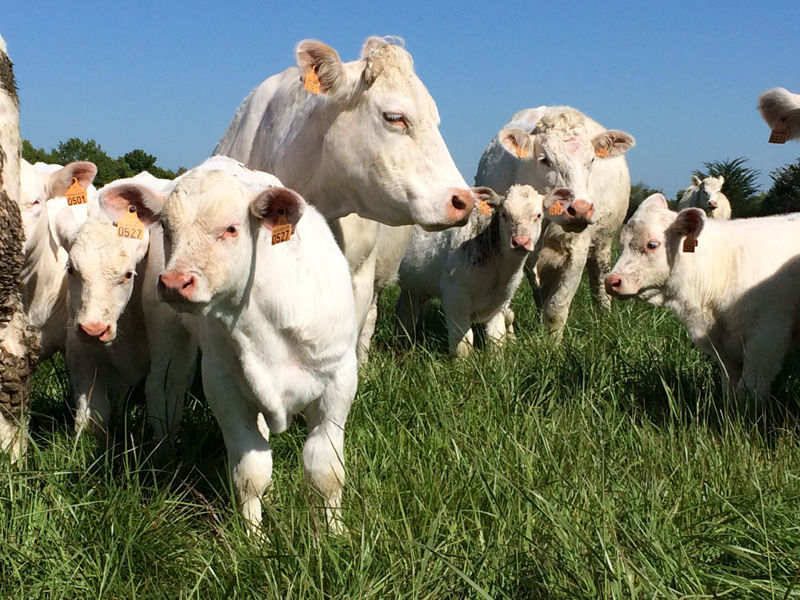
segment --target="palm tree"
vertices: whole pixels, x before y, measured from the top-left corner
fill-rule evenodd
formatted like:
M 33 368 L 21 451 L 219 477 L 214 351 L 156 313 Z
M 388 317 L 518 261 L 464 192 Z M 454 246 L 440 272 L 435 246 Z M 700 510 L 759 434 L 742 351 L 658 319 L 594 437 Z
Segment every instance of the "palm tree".
M 695 170 L 693 174 L 701 178 L 710 177 L 725 177 L 722 191 L 730 202 L 732 210 L 732 217 L 737 218 L 755 216 L 760 213 L 761 195 L 756 185 L 760 172 L 755 169 L 746 166 L 747 159 L 742 157 L 720 161 L 704 162 L 704 171 Z

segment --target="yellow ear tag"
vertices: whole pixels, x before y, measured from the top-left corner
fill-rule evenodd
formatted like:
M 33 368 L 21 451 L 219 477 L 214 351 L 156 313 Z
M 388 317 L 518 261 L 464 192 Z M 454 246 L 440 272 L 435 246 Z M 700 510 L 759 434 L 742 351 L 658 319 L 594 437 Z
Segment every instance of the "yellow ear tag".
M 481 199 L 477 207 L 477 211 L 482 215 L 488 216 L 492 214 L 492 208 L 486 200 Z
M 519 146 L 516 146 L 515 149 L 516 156 L 521 159 L 522 159 L 526 158 L 529 154 L 528 150 Z
M 779 144 L 783 144 L 787 141 L 789 137 L 788 132 L 788 128 L 785 123 L 780 123 L 776 128 L 772 130 L 769 140 L 768 139 L 769 143 Z
M 695 248 L 698 244 L 698 241 L 694 237 L 694 236 L 690 234 L 684 239 L 683 246 L 683 252 L 690 253 L 695 253 Z
M 73 177 L 72 182 L 66 191 L 65 196 L 67 200 L 68 206 L 87 204 L 87 193 L 85 188 L 78 182 L 77 178 Z
M 142 240 L 145 227 L 138 217 L 135 206 L 131 205 L 128 212 L 120 219 L 116 222 L 118 237 L 140 240 Z
M 599 158 L 606 158 L 609 154 L 609 149 L 605 147 L 595 148 L 595 156 Z
M 285 242 L 290 240 L 292 235 L 292 226 L 287 222 L 285 214 L 282 209 L 279 213 L 279 218 L 277 223 L 272 230 L 272 245 L 274 245 Z
M 304 88 L 312 94 L 317 95 L 321 92 L 321 85 L 317 71 L 317 67 L 313 66 L 306 75 L 304 79 Z
M 561 202 L 557 200 L 550 206 L 548 210 L 548 214 L 554 216 L 561 215 L 563 212 L 563 206 Z

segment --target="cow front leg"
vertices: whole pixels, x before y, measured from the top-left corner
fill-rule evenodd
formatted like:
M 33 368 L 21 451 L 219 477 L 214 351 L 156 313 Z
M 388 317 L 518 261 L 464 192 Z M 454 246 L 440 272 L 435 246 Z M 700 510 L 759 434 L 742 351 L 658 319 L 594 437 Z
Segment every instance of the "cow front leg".
M 473 332 L 471 326 L 471 316 L 469 308 L 464 303 L 464 295 L 461 290 L 451 290 L 442 296 L 442 306 L 445 316 L 448 332 L 448 345 L 450 353 L 462 357 L 469 355 L 473 349 L 474 345 Z
M 566 260 L 552 260 L 545 248 L 541 253 L 536 266 L 542 297 L 542 315 L 543 323 L 547 331 L 560 340 L 570 311 L 571 304 L 580 282 L 588 251 L 588 245 L 575 244 Z
M 513 329 L 510 328 L 511 324 L 507 322 L 506 310 L 510 311 L 510 308 L 504 306 L 493 315 L 486 321 L 485 326 L 486 342 L 493 348 L 497 350 L 501 349 L 504 345 L 510 329 L 512 337 L 513 335 Z
M 756 326 L 744 344 L 744 351 L 742 371 L 741 377 L 736 385 L 735 391 L 737 403 L 741 408 L 760 410 L 764 409 L 769 398 L 771 385 L 777 375 L 781 369 L 791 341 L 791 319 L 787 319 L 783 323 L 786 327 L 778 327 Z M 754 399 L 756 403 L 754 407 L 747 399 Z M 765 306 L 765 312 L 770 312 Z
M 606 293 L 604 283 L 605 277 L 611 272 L 611 248 L 612 238 L 608 237 L 592 247 L 589 252 L 586 264 L 591 294 L 596 306 L 603 310 L 609 310 L 611 306 L 611 297 Z

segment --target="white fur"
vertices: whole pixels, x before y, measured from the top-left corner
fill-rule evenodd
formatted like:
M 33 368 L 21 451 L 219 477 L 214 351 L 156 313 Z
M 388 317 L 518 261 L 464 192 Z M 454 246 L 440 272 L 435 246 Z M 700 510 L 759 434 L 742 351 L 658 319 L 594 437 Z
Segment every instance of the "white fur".
M 399 324 L 407 334 L 412 334 L 425 304 L 431 297 L 441 297 L 447 325 L 450 352 L 463 356 L 471 351 L 473 344 L 472 322 L 486 323 L 487 338 L 498 346 L 502 345 L 506 333 L 504 309 L 510 301 L 522 277 L 524 264 L 539 237 L 542 222 L 543 198 L 531 186 L 511 186 L 502 204 L 494 208 L 492 216 L 481 215 L 476 209 L 465 227 L 436 232 L 427 232 L 416 225 L 399 271 L 401 292 L 397 307 Z M 511 240 L 516 236 L 525 236 L 529 239 L 527 248 L 513 249 Z
M 589 281 L 594 298 L 600 307 L 608 308 L 611 302 L 603 289 L 602 280 L 610 267 L 611 245 L 615 234 L 626 214 L 630 191 L 630 179 L 624 152 L 636 143 L 627 133 L 607 129 L 577 110 L 564 106 L 542 106 L 517 112 L 483 152 L 476 175 L 476 185 L 485 185 L 502 193 L 515 183 L 531 185 L 542 194 L 561 188 L 571 189 L 576 199 L 587 201 L 594 208 L 593 223 L 578 229 L 553 223 L 547 225 L 537 249 L 528 260 L 526 271 L 530 283 L 541 290 L 543 320 L 548 330 L 560 336 L 567 319 L 571 302 L 580 281 L 584 266 L 588 267 Z M 512 155 L 502 142 L 503 133 L 518 129 L 526 144 L 527 157 L 522 158 Z M 595 148 L 607 145 L 609 134 L 619 141 L 613 145 L 605 158 L 595 157 Z
M 191 170 L 177 183 L 160 215 L 172 247 L 161 276 L 183 272 L 196 277 L 195 293 L 189 301 L 166 296 L 201 347 L 204 391 L 221 427 L 228 451 L 230 471 L 241 509 L 252 531 L 258 530 L 261 518 L 260 498 L 271 480 L 272 461 L 269 443 L 259 429 L 258 420 L 261 413 L 272 434 L 286 430 L 296 413 L 305 414 L 309 435 L 302 454 L 307 481 L 323 496 L 329 525 L 340 527 L 341 486 L 344 476 L 343 429 L 356 388 L 356 324 L 349 268 L 322 215 L 307 205 L 290 240 L 273 246 L 269 230 L 249 212 L 254 196 L 252 187 L 274 188 L 276 179 L 232 162 L 218 171 Z M 235 227 L 235 236 L 226 228 Z
M 771 383 L 780 369 L 798 324 L 797 306 L 800 301 L 800 214 L 736 220 L 706 219 L 704 212 L 691 208 L 678 213 L 669 210 L 661 194 L 649 197 L 638 209 L 620 235 L 621 256 L 606 280 L 610 291 L 622 297 L 632 297 L 669 308 L 688 329 L 692 339 L 699 348 L 719 362 L 726 380 L 740 399 L 746 394 L 754 394 L 761 400 L 768 397 Z M 683 217 L 688 211 L 696 211 L 695 216 L 703 221 L 694 252 L 683 252 L 684 237 L 676 225 L 679 214 Z M 647 242 L 658 244 L 655 249 L 647 249 Z
M 696 207 L 706 212 L 710 218 L 719 219 L 731 219 L 731 208 L 729 200 L 722 192 L 722 186 L 724 182 L 724 178 L 707 177 L 701 181 L 697 177 L 693 177 L 692 184 L 685 190 L 677 207 L 679 211 L 685 208 Z
M 800 94 L 790 92 L 783 87 L 774 87 L 760 94 L 758 108 L 764 120 L 773 129 L 784 126 L 788 129 L 789 139 L 800 140 Z

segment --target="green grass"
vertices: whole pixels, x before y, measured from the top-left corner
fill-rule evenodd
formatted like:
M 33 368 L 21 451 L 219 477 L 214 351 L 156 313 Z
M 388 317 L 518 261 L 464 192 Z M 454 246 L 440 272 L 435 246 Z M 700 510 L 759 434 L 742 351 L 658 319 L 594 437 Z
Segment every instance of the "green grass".
M 599 598 L 800 598 L 800 437 L 796 423 L 799 385 L 796 365 L 789 365 L 773 388 L 773 408 L 765 418 L 745 417 L 725 407 L 717 369 L 692 346 L 682 327 L 665 311 L 634 303 L 616 303 L 608 316 L 596 314 L 582 285 L 563 344 L 556 344 L 542 332 L 529 290 L 522 288 L 515 299 L 517 339 L 500 353 L 481 351 L 459 362 L 446 356 L 442 313 L 434 308 L 427 318 L 428 334 L 415 348 L 393 346 L 390 314 L 397 290 L 389 290 L 370 362 L 363 370 L 346 434 L 347 474 L 344 516 L 349 533 L 339 537 L 327 535 L 310 505 L 316 501 L 303 480 L 299 457 L 304 438 L 301 423 L 274 439 L 274 487 L 264 503 L 264 540 L 249 539 L 232 503 L 221 436 L 204 404 L 191 400 L 174 464 L 158 469 L 150 462 L 139 389 L 118 412 L 115 443 L 108 450 L 72 434 L 63 363 L 46 364 L 37 376 L 31 450 L 20 466 L 0 465 L 0 597 L 7 598 Z

